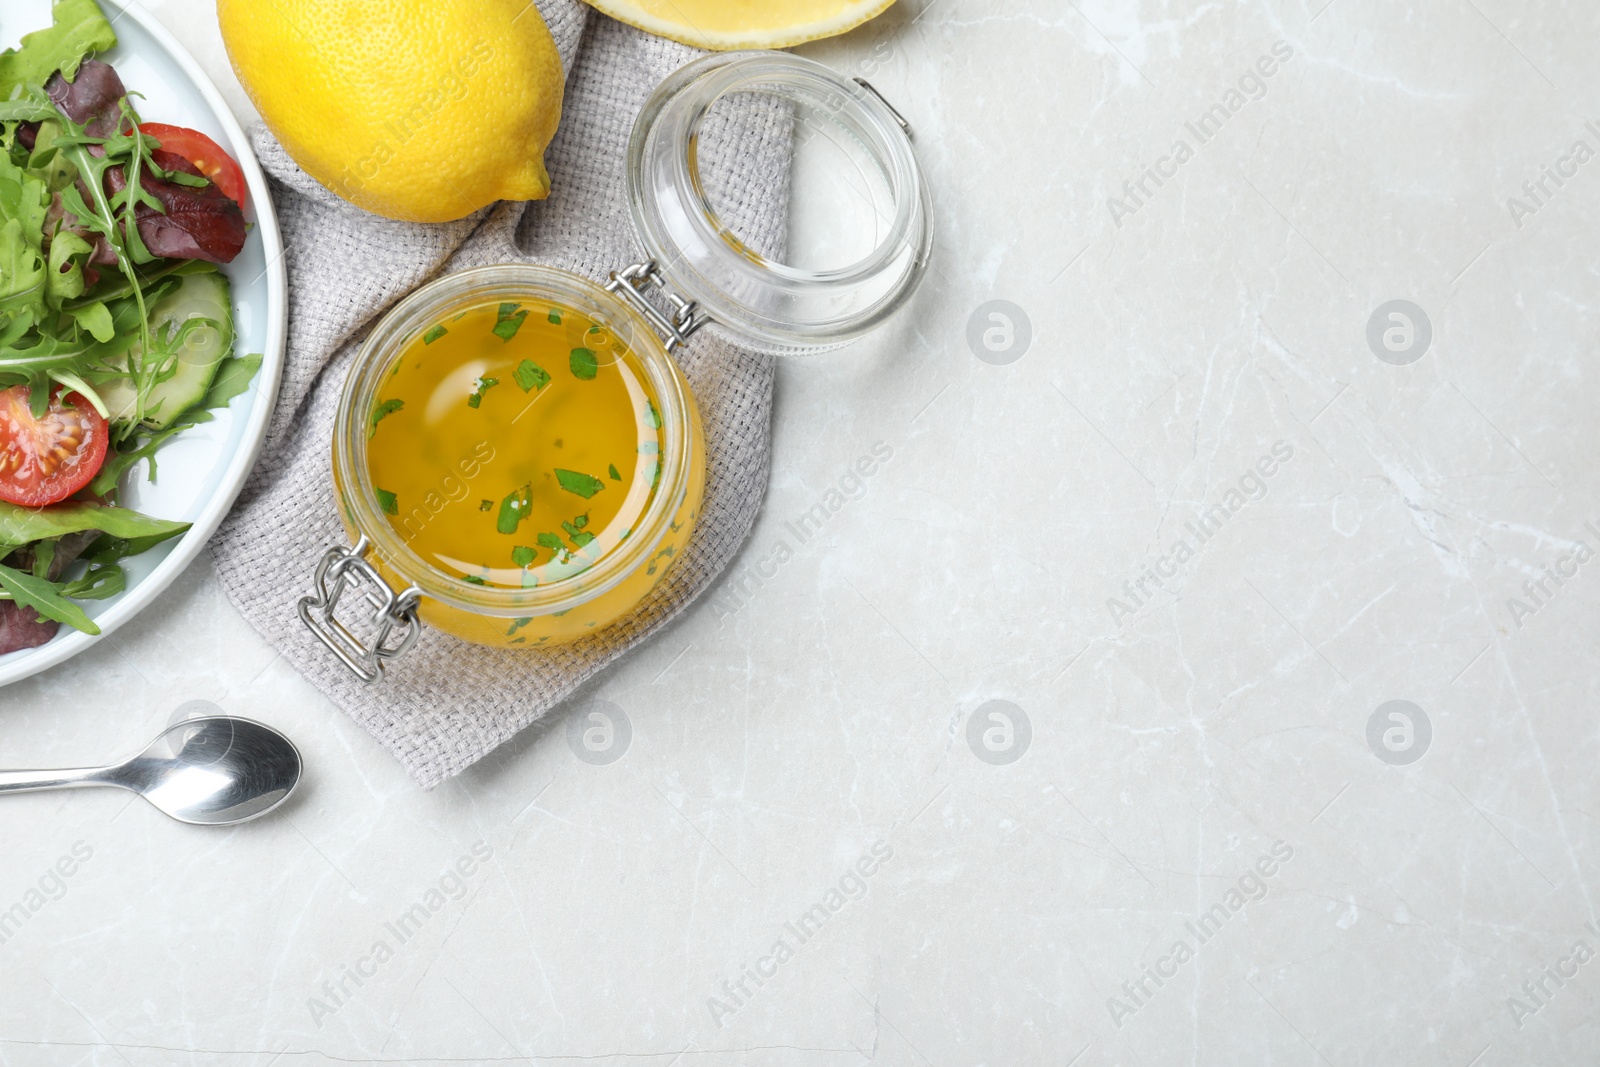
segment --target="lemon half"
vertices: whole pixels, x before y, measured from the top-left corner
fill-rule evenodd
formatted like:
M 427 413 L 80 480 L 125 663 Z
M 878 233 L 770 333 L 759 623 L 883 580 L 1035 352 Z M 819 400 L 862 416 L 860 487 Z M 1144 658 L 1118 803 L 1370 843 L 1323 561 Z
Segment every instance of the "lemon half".
M 843 33 L 884 12 L 895 0 L 587 0 L 591 5 L 608 15 L 643 30 L 692 46 L 712 50 L 782 48 Z

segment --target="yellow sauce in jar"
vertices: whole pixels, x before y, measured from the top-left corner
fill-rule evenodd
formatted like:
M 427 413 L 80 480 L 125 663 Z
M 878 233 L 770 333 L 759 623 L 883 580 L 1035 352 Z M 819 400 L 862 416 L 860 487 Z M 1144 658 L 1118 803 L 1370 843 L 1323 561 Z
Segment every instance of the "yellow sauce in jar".
M 434 568 L 473 586 L 506 589 L 532 588 L 574 578 L 632 536 L 660 483 L 663 439 L 659 402 L 625 346 L 604 327 L 572 308 L 498 301 L 452 313 L 419 333 L 403 348 L 377 393 L 366 422 L 369 483 L 390 525 L 410 549 Z

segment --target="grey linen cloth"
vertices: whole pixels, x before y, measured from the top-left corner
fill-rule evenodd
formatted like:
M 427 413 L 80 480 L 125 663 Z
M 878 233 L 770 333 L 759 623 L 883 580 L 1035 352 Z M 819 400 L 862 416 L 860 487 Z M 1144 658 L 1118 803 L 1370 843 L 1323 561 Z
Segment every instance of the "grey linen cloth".
M 676 565 L 634 614 L 576 644 L 541 650 L 488 649 L 425 629 L 417 645 L 376 685 L 363 685 L 301 625 L 296 601 L 310 591 L 313 564 L 327 546 L 349 544 L 336 516 L 331 480 L 331 437 L 340 390 L 360 341 L 385 310 L 420 284 L 442 274 L 486 264 L 533 260 L 599 279 L 641 257 L 623 187 L 626 144 L 637 111 L 661 79 L 702 53 L 617 23 L 574 0 L 539 0 L 562 57 L 566 86 L 560 129 L 546 156 L 553 192 L 544 202 L 498 204 L 458 223 L 427 225 L 388 221 L 351 207 L 301 172 L 267 130 L 254 128 L 251 139 L 270 180 L 286 248 L 289 300 L 288 350 L 282 385 L 259 464 L 211 546 L 223 588 L 242 614 L 291 664 L 388 749 L 425 789 L 459 773 L 547 713 L 588 678 L 667 623 L 707 587 L 735 555 L 752 525 L 768 482 L 773 356 L 744 349 L 704 331 L 677 355 L 700 404 L 707 437 L 708 479 L 702 518 Z M 707 125 L 700 155 L 722 161 L 719 211 L 756 248 L 781 254 L 787 219 L 791 122 L 788 114 L 752 105 Z

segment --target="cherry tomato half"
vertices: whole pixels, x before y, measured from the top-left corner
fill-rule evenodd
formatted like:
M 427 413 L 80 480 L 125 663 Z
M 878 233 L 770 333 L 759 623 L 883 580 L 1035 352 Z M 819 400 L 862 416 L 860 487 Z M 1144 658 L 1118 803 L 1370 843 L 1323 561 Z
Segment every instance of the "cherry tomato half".
M 35 420 L 31 412 L 29 386 L 19 385 L 0 391 L 0 499 L 24 506 L 35 507 L 59 502 L 87 485 L 102 467 L 110 438 L 107 423 L 85 399 L 74 392 L 63 397 L 59 390 L 54 391 L 44 417 Z
M 246 182 L 242 171 L 233 158 L 210 137 L 194 129 L 158 123 L 140 123 L 139 131 L 157 140 L 162 149 L 184 157 L 217 186 L 220 191 L 243 208 L 246 201 Z

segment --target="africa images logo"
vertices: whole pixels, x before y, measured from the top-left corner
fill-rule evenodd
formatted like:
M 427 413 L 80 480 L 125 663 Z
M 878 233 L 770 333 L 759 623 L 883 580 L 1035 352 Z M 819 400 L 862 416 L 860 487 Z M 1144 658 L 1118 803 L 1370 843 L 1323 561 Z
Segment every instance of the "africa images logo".
M 861 454 L 822 494 L 809 508 L 782 524 L 782 529 L 765 554 L 759 556 L 753 543 L 745 555 L 753 560 L 728 573 L 711 598 L 711 610 L 720 628 L 750 603 L 758 592 L 778 576 L 783 567 L 795 559 L 802 548 L 821 535 L 828 523 L 851 503 L 864 497 L 869 489 L 869 480 L 894 458 L 894 448 L 880 439 L 871 446 L 870 454 Z
M 1113 223 L 1120 229 L 1124 219 L 1135 214 L 1153 200 L 1163 186 L 1178 175 L 1180 167 L 1195 157 L 1198 149 L 1219 135 L 1227 122 L 1251 103 L 1262 99 L 1268 93 L 1268 80 L 1294 57 L 1294 49 L 1280 39 L 1271 46 L 1271 54 L 1258 57 L 1253 66 L 1237 79 L 1236 85 L 1226 89 L 1219 102 L 1211 104 L 1193 121 L 1184 121 L 1184 129 L 1194 140 L 1193 146 L 1183 135 L 1175 138 L 1168 153 L 1158 158 L 1153 165 L 1143 167 L 1137 178 L 1124 182 L 1121 197 L 1114 196 L 1107 198 L 1107 206 Z
M 721 981 L 721 997 L 714 995 L 707 999 L 707 1008 L 713 1023 L 720 1029 L 733 1016 L 752 1001 L 756 993 L 798 954 L 798 950 L 818 935 L 826 924 L 850 904 L 865 897 L 870 889 L 870 881 L 894 855 L 893 847 L 880 839 L 871 844 L 820 898 L 794 919 L 783 924 L 784 933 L 778 936 L 767 952 L 751 964 L 745 964 L 733 979 Z
M 1595 150 L 1586 139 L 1578 138 L 1565 153 L 1557 157 L 1549 164 L 1541 165 L 1537 176 L 1523 183 L 1520 196 L 1508 197 L 1506 206 L 1514 226 L 1520 230 L 1558 195 L 1566 184 L 1579 176 L 1581 168 L 1596 156 Z M 1600 124 L 1590 120 L 1584 127 L 1584 132 L 1600 141 Z
M 1121 984 L 1122 997 L 1112 996 L 1106 1001 L 1115 1028 L 1120 1029 L 1124 1020 L 1149 1004 L 1160 989 L 1179 974 L 1180 968 L 1194 958 L 1202 947 L 1215 938 L 1229 921 L 1249 904 L 1265 900 L 1269 891 L 1267 881 L 1295 856 L 1295 850 L 1280 839 L 1272 845 L 1269 852 L 1258 857 L 1252 869 L 1239 877 L 1218 902 L 1183 927 L 1194 939 L 1180 938 L 1174 941 L 1166 953 L 1135 977 Z
M 1540 576 L 1525 580 L 1521 586 L 1522 597 L 1508 597 L 1506 605 L 1511 619 L 1520 630 L 1527 620 L 1548 605 L 1555 598 L 1566 583 L 1579 575 L 1581 567 L 1594 557 L 1595 551 L 1581 538 L 1575 538 L 1570 542 L 1572 550 L 1548 564 L 1542 565 Z M 1600 542 L 1600 528 L 1593 522 L 1586 522 L 1583 528 Z
M 61 857 L 36 880 L 15 903 L 0 911 L 0 945 L 5 945 L 39 912 L 52 902 L 61 900 L 69 890 L 69 881 L 94 855 L 94 849 L 81 839 L 71 846 L 70 853 Z
M 1295 454 L 1294 445 L 1279 439 L 1270 447 L 1270 455 L 1262 455 L 1253 467 L 1247 469 L 1216 503 L 1198 513 L 1193 521 L 1185 522 L 1186 535 L 1176 539 L 1153 567 L 1146 567 L 1142 575 L 1124 582 L 1122 588 L 1123 597 L 1109 597 L 1106 606 L 1113 623 L 1120 627 L 1153 599 L 1155 589 L 1166 589 L 1165 581 L 1175 580 L 1186 566 L 1222 528 L 1225 523 L 1249 504 L 1264 499 L 1269 491 L 1269 481 Z
M 997 766 L 1009 765 L 1022 758 L 1030 746 L 1033 734 L 1030 719 L 1018 705 L 1008 700 L 996 699 L 985 702 L 969 716 L 966 733 L 969 748 L 980 761 Z
M 1507 997 L 1507 1005 L 1517 1029 L 1521 1030 L 1528 1019 L 1540 1012 L 1567 983 L 1579 977 L 1580 969 L 1596 955 L 1595 951 L 1585 939 L 1575 940 L 1569 953 L 1561 957 L 1551 966 L 1546 966 L 1534 979 L 1523 981 L 1520 990 L 1521 996 Z M 1600 927 L 1591 921 L 1585 923 L 1585 928 L 1591 935 L 1600 936 Z
M 347 1005 L 367 982 L 376 978 L 384 965 L 395 958 L 401 948 L 415 939 L 435 916 L 444 910 L 451 901 L 459 903 L 469 898 L 471 881 L 494 857 L 494 850 L 487 842 L 480 840 L 471 845 L 468 854 L 463 854 L 391 921 L 386 921 L 367 952 L 350 963 L 340 965 L 335 976 L 321 982 L 317 994 L 307 998 L 307 1008 L 315 1028 L 321 1029 L 327 1017 L 335 1015 Z

